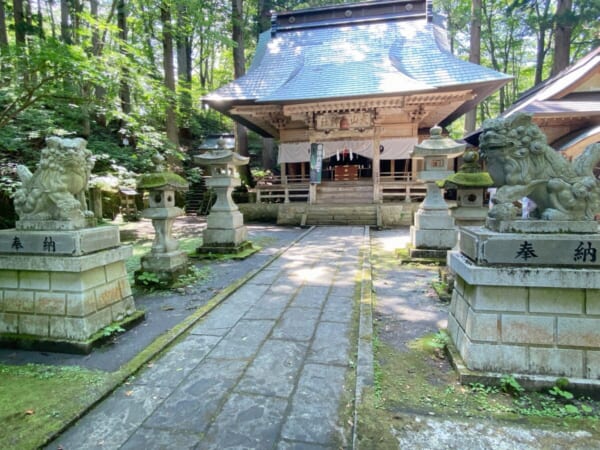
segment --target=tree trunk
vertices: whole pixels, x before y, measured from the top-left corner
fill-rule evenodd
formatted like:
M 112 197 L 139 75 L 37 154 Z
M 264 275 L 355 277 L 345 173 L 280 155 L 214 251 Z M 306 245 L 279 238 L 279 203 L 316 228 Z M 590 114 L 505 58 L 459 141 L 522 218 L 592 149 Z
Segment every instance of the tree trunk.
M 476 64 L 480 64 L 481 56 L 481 0 L 472 0 L 471 19 L 470 50 L 469 61 Z M 468 133 L 475 131 L 476 125 L 476 118 L 477 110 L 476 107 L 465 114 L 465 132 Z
M 15 39 L 17 46 L 24 46 L 26 41 L 26 27 L 24 15 L 24 8 L 23 0 L 13 0 L 13 13 L 14 17 Z
M 258 17 L 259 29 L 258 27 L 259 34 L 264 31 L 269 30 L 271 26 L 271 11 L 273 8 L 273 0 L 259 0 L 258 5 Z
M 166 0 L 162 0 L 161 5 L 161 20 L 163 28 L 162 40 L 163 46 L 163 58 L 164 80 L 165 85 L 168 91 L 168 95 L 166 111 L 166 127 L 167 137 L 171 142 L 177 146 L 179 145 L 178 134 L 175 105 L 176 88 L 174 71 L 173 56 L 173 39 L 170 6 Z M 169 161 L 172 163 L 175 161 Z
M 547 42 L 547 32 L 548 30 L 552 31 L 549 12 L 550 2 L 545 2 L 543 6 L 543 10 L 540 10 L 540 6 L 537 1 L 535 4 L 535 11 L 537 18 L 537 22 L 539 26 L 537 38 L 536 61 L 534 80 L 534 85 L 537 85 L 543 81 L 543 75 L 544 63 L 547 51 L 546 44 L 552 40 L 550 38 Z
M 131 113 L 131 96 L 129 83 L 128 79 L 130 75 L 128 69 L 126 66 L 122 68 L 119 93 L 122 112 L 128 115 Z M 117 7 L 117 25 L 119 29 L 119 38 L 122 43 L 121 46 L 121 53 L 126 54 L 126 50 L 124 49 L 124 45 L 127 41 L 128 37 L 127 14 L 127 6 L 124 0 L 119 0 Z
M 52 5 L 48 0 L 46 3 L 46 8 L 48 17 L 50 18 L 51 34 L 53 38 L 56 38 L 56 24 Z
M 265 170 L 273 170 L 276 165 L 276 161 L 274 153 L 274 143 L 272 138 L 262 138 L 262 165 Z
M 72 4 L 71 17 L 72 31 L 72 35 L 71 40 L 72 38 L 73 43 L 78 44 L 80 43 L 79 33 L 78 32 L 81 26 L 80 21 L 80 14 L 83 10 L 83 5 L 77 0 L 71 0 Z
M 568 66 L 570 61 L 570 49 L 572 28 L 572 24 L 570 19 L 570 15 L 572 7 L 572 0 L 558 0 L 557 6 L 555 31 L 554 50 L 553 64 L 551 72 L 551 77 L 557 74 Z
M 233 51 L 234 77 L 237 79 L 245 74 L 245 52 L 243 26 L 243 0 L 232 0 L 232 38 L 235 44 Z M 235 138 L 236 152 L 244 156 L 249 156 L 247 130 L 243 125 L 236 123 L 234 132 Z M 240 176 L 245 184 L 251 186 L 254 184 L 252 178 L 249 165 L 240 166 Z
M 189 140 L 191 136 L 190 127 L 190 123 L 192 112 L 192 107 L 191 86 L 192 78 L 191 45 L 192 37 L 188 35 L 189 31 L 187 16 L 189 16 L 187 9 L 185 5 L 179 5 L 177 13 L 178 30 L 176 42 L 177 46 L 177 73 L 179 93 L 179 111 L 180 125 L 179 130 L 180 136 L 180 142 Z
M 38 33 L 39 37 L 43 39 L 45 35 L 44 36 L 44 31 L 43 16 L 42 9 L 41 0 L 37 0 L 37 19 Z
M 68 0 L 61 0 L 60 4 L 61 18 L 61 37 L 62 41 L 68 44 L 72 43 L 71 35 L 71 31 L 69 19 L 70 19 L 69 2 Z
M 4 0 L 0 0 L 0 50 L 1 54 L 5 54 L 8 44 L 8 33 L 7 29 L 6 20 L 5 4 Z
M 232 0 L 232 39 L 235 44 L 233 51 L 234 73 L 234 77 L 237 79 L 245 74 L 245 54 L 243 22 L 243 0 Z

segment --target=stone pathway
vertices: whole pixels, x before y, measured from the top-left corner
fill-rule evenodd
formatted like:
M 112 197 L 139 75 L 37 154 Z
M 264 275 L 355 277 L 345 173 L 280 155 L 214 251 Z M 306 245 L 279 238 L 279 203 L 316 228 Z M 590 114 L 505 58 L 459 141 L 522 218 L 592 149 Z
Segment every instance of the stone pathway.
M 336 449 L 347 446 L 342 420 L 350 420 L 350 411 L 344 412 L 344 400 L 350 399 L 354 388 L 345 384 L 353 366 L 351 352 L 355 345 L 350 341 L 357 293 L 356 276 L 360 268 L 360 248 L 369 238 L 363 227 L 323 227 L 314 229 L 212 311 L 182 339 L 128 383 L 120 388 L 46 448 L 53 449 L 156 449 L 160 448 L 193 449 Z

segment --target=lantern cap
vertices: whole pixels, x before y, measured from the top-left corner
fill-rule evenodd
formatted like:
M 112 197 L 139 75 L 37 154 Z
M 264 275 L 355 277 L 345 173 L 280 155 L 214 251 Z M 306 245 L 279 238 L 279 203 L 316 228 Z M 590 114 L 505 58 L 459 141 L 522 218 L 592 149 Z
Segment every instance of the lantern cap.
M 450 138 L 442 136 L 442 128 L 436 125 L 430 129 L 430 137 L 415 145 L 412 155 L 413 158 L 423 158 L 427 156 L 445 156 L 449 158 L 457 156 L 463 153 L 467 143 L 460 143 Z

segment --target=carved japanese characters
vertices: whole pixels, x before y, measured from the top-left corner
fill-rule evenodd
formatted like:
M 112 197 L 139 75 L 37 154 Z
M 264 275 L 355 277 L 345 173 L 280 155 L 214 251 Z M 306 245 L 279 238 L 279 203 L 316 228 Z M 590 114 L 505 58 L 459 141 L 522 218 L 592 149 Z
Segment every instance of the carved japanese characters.
M 47 147 L 42 150 L 38 168 L 33 174 L 24 166 L 19 166 L 17 170 L 23 186 L 15 193 L 14 200 L 15 209 L 21 220 L 69 220 L 93 216 L 92 212 L 87 210 L 85 193 L 93 164 L 92 153 L 86 149 L 86 141 L 80 138 L 66 139 L 55 137 L 51 137 L 46 140 Z
M 546 137 L 532 121 L 531 116 L 520 113 L 513 116 L 484 121 L 482 134 L 480 138 L 480 151 L 487 164 L 487 169 L 495 183 L 499 188 L 493 200 L 494 204 L 488 215 L 493 218 L 509 220 L 517 217 L 519 211 L 515 203 L 525 197 L 534 201 L 537 207 L 529 216 L 535 219 L 554 220 L 593 220 L 595 215 L 600 209 L 600 184 L 593 173 L 593 168 L 600 160 L 600 144 L 589 145 L 582 154 L 571 163 L 546 143 Z

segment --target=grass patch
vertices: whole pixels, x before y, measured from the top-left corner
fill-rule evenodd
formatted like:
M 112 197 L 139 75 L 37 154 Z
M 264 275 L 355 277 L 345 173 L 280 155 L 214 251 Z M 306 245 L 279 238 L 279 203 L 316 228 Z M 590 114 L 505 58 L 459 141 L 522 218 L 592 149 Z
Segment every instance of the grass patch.
M 559 429 L 565 431 L 585 430 L 593 434 L 591 440 L 600 438 L 600 402 L 587 397 L 577 397 L 569 393 L 568 388 L 556 386 L 549 390 L 537 392 L 527 392 L 518 385 L 512 376 L 506 375 L 496 387 L 475 383 L 466 386 L 460 385 L 454 371 L 443 359 L 444 333 L 435 333 L 410 342 L 408 352 L 398 350 L 379 341 L 374 345 L 375 359 L 375 383 L 365 394 L 359 410 L 360 422 L 358 428 L 361 448 L 398 449 L 398 442 L 393 430 L 400 430 L 416 416 L 438 416 L 450 419 L 465 420 L 465 418 L 490 419 L 509 423 L 534 426 L 552 430 Z
M 106 390 L 112 381 L 112 376 L 108 373 L 87 370 L 72 366 L 60 367 L 30 364 L 22 366 L 0 365 L 0 421 L 2 428 L 0 435 L 0 448 L 11 449 L 37 448 L 45 443 L 47 439 L 60 430 L 85 408 L 96 401 Z
M 378 333 L 378 326 L 387 326 L 386 322 L 376 322 L 373 337 L 374 365 L 374 383 L 363 394 L 358 410 L 357 439 L 360 448 L 374 448 L 382 450 L 399 448 L 399 436 L 409 431 L 418 433 L 425 422 L 424 418 L 432 416 L 459 422 L 472 420 L 474 424 L 480 424 L 482 420 L 491 420 L 500 425 L 521 425 L 540 428 L 552 431 L 586 431 L 592 434 L 589 438 L 578 437 L 577 448 L 596 448 L 600 433 L 600 402 L 591 398 L 574 395 L 569 391 L 568 380 L 560 379 L 553 388 L 538 392 L 525 391 L 511 374 L 506 374 L 496 385 L 490 386 L 477 383 L 462 386 L 458 381 L 458 377 L 446 358 L 445 347 L 449 339 L 443 331 L 416 337 L 401 348 L 397 348 L 383 341 L 384 333 Z M 371 261 L 375 277 L 386 277 L 386 272 L 411 268 L 420 268 L 430 271 L 435 266 L 418 264 L 401 265 L 400 260 L 409 254 L 406 249 L 388 251 L 378 246 L 372 246 Z M 452 281 L 439 270 L 433 286 L 436 292 L 448 290 L 446 285 Z M 560 448 L 564 441 L 558 444 L 549 437 L 537 442 L 540 448 Z

